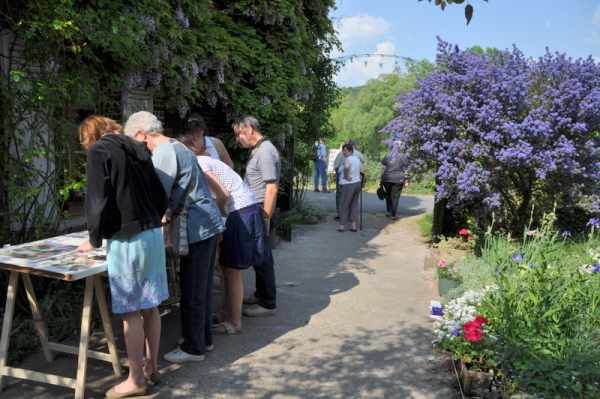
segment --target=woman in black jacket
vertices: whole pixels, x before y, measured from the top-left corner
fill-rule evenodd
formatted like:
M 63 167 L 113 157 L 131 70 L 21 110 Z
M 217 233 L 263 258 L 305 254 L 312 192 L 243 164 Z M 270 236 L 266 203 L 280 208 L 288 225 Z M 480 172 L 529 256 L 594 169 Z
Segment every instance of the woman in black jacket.
M 385 190 L 385 194 L 387 214 L 389 216 L 393 219 L 397 219 L 397 210 L 400 196 L 406 180 L 406 170 L 407 168 L 406 157 L 400 153 L 400 146 L 396 141 L 392 150 L 380 163 L 385 167 L 381 178 L 381 182 Z
M 145 377 L 153 382 L 157 381 L 157 358 L 161 326 L 157 306 L 168 297 L 164 243 L 161 228 L 161 221 L 167 206 L 167 198 L 153 165 L 150 154 L 143 143 L 139 143 L 121 133 L 121 126 L 111 119 L 99 116 L 90 116 L 84 120 L 79 129 L 81 145 L 87 150 L 87 185 L 85 210 L 90 240 L 78 247 L 81 252 L 102 246 L 103 239 L 107 239 L 107 261 L 113 313 L 122 315 L 129 365 L 129 378 L 111 389 L 106 393 L 106 398 L 121 398 L 146 394 Z

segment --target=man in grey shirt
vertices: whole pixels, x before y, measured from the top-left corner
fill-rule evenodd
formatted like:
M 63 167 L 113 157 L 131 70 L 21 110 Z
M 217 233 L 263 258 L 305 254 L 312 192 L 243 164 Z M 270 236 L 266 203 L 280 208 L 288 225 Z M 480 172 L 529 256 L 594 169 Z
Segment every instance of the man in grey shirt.
M 260 131 L 259 121 L 253 116 L 247 116 L 232 125 L 238 142 L 242 147 L 252 149 L 250 157 L 246 167 L 245 181 L 254 193 L 263 210 L 263 214 L 266 220 L 266 234 L 268 234 L 270 219 L 273 215 L 275 208 L 278 188 L 281 171 L 281 165 L 279 153 L 275 147 Z M 243 311 L 243 315 L 251 317 L 270 316 L 276 312 L 276 289 L 273 256 L 267 239 L 261 256 L 262 262 L 254 265 L 256 276 L 256 290 L 254 296 L 243 301 L 247 305 Z

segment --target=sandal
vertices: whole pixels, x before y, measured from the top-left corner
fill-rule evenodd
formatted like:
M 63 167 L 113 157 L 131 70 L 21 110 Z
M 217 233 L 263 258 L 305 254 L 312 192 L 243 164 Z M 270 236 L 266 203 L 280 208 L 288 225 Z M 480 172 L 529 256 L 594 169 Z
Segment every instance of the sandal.
M 158 385 L 161 381 L 159 372 L 154 372 L 148 375 L 145 371 L 144 373 L 144 377 L 147 385 L 154 386 Z
M 116 392 L 114 387 L 107 391 L 105 397 L 109 399 L 119 399 L 124 398 L 141 396 L 145 396 L 147 392 L 147 390 L 146 386 L 142 386 L 142 387 L 137 388 L 127 392 Z
M 225 321 L 223 322 L 213 326 L 212 329 L 213 333 L 219 334 L 232 335 L 239 334 L 241 331 L 241 329 L 237 329 L 232 323 Z

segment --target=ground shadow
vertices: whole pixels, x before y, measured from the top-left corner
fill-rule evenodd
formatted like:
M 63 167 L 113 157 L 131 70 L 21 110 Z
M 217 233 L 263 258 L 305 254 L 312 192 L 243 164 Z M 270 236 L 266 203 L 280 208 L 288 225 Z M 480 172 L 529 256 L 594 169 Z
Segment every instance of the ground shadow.
M 271 398 L 280 395 L 296 397 L 337 397 L 332 392 L 342 392 L 348 397 L 390 397 L 399 398 L 419 381 L 428 381 L 419 374 L 424 372 L 423 366 L 415 367 L 413 372 L 398 374 L 396 365 L 408 362 L 421 362 L 419 355 L 431 349 L 430 331 L 416 326 L 398 326 L 397 330 L 359 331 L 351 336 L 333 336 L 343 343 L 340 353 L 322 353 L 298 358 L 298 372 L 275 375 L 282 383 L 270 393 L 253 392 L 248 382 L 257 377 L 256 369 L 250 370 L 233 366 L 238 359 L 251 358 L 253 353 L 268 345 L 286 345 L 286 359 L 295 361 L 294 343 L 286 339 L 280 344 L 278 339 L 291 331 L 308 324 L 312 317 L 329 306 L 333 296 L 354 289 L 359 283 L 356 273 L 374 273 L 366 263 L 381 255 L 381 248 L 372 243 L 372 239 L 382 232 L 391 221 L 383 216 L 385 205 L 373 194 L 366 193 L 364 205 L 366 210 L 365 228 L 359 233 L 338 233 L 330 216 L 327 225 L 303 226 L 296 229 L 292 243 L 283 243 L 274 251 L 278 285 L 278 312 L 274 317 L 259 319 L 244 319 L 244 332 L 239 335 L 215 337 L 215 352 L 210 354 L 204 362 L 198 365 L 172 366 L 161 360 L 160 364 L 166 382 L 153 391 L 152 397 L 189 397 L 190 386 L 197 397 L 228 395 L 235 397 L 252 397 Z M 10 387 L 2 396 L 8 398 L 65 398 L 72 397 L 72 390 L 20 381 Z M 104 391 L 117 381 L 111 374 L 110 364 L 90 360 L 87 395 L 91 397 L 103 397 Z M 161 353 L 175 347 L 180 328 L 176 307 L 163 318 L 163 338 L 161 344 Z M 40 356 L 36 355 L 25 362 L 25 366 L 73 376 L 75 362 L 73 358 L 60 358 L 52 365 L 46 365 Z M 409 196 L 401 198 L 400 213 L 403 218 L 425 212 L 430 208 L 427 199 Z M 335 210 L 334 194 L 320 194 L 330 198 L 326 200 L 309 195 L 308 199 L 330 210 Z M 187 388 L 169 385 L 171 379 L 181 381 L 185 377 Z M 253 273 L 245 273 L 247 291 L 251 290 Z M 385 347 L 371 348 L 369 342 L 385 342 Z M 429 392 L 428 386 L 418 386 L 420 391 Z M 283 355 L 278 355 L 269 360 L 275 362 Z M 332 242 L 336 242 L 336 249 L 332 250 Z M 117 323 L 116 332 L 121 330 Z

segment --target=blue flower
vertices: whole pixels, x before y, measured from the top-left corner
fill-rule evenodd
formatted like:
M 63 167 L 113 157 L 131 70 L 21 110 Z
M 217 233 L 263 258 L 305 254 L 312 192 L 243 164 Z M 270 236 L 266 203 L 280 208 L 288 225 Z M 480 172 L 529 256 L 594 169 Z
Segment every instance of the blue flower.
M 461 330 L 460 326 L 456 326 L 452 329 L 451 334 L 451 335 L 456 337 L 461 335 Z
M 443 316 L 444 314 L 443 309 L 440 305 L 440 307 L 436 306 L 432 306 L 431 309 L 431 315 L 434 316 Z
M 588 226 L 595 229 L 600 229 L 600 219 L 598 218 L 592 218 L 588 221 L 587 226 Z
M 592 266 L 592 272 L 600 272 L 600 263 L 597 263 Z
M 523 261 L 523 259 L 524 259 L 522 254 L 518 252 L 516 252 L 512 254 L 512 260 L 515 262 L 519 263 Z

